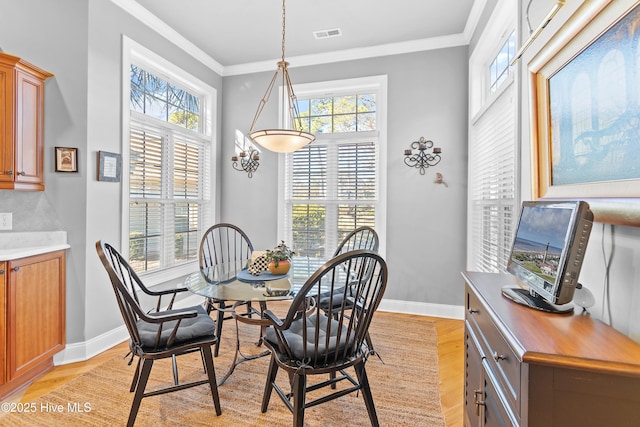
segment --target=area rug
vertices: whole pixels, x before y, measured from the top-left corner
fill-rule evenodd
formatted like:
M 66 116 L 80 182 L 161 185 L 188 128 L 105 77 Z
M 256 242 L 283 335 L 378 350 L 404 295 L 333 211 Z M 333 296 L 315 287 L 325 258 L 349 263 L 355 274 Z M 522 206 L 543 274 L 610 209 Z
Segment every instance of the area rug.
M 419 317 L 377 312 L 370 333 L 375 347 L 381 358 L 372 355 L 366 365 L 379 421 L 382 426 L 422 426 L 437 427 L 445 425 L 440 400 L 436 329 L 434 323 Z M 260 408 L 269 356 L 241 363 L 224 384 L 219 387 L 222 415 L 216 416 L 209 387 L 205 385 L 181 391 L 143 399 L 136 421 L 136 426 L 288 426 L 292 424 L 292 416 L 274 391 L 267 413 L 261 413 Z M 33 402 L 22 402 L 22 412 L 6 414 L 1 420 L 3 425 L 20 426 L 126 426 L 132 396 L 129 389 L 135 366 L 128 366 L 124 353 Z M 305 411 L 305 426 L 369 426 L 370 422 L 361 394 L 353 393 Z M 222 378 L 229 368 L 235 346 L 236 334 L 234 322 L 228 321 L 224 325 L 220 354 L 214 361 L 217 378 Z M 178 360 L 180 379 L 187 381 L 204 377 L 202 364 L 198 354 L 181 356 Z M 171 365 L 161 360 L 154 365 L 147 391 L 172 382 Z M 259 352 L 264 349 L 255 345 L 258 335 L 256 327 L 240 324 L 241 349 L 245 354 Z M 282 371 L 277 379 L 283 384 L 289 379 Z

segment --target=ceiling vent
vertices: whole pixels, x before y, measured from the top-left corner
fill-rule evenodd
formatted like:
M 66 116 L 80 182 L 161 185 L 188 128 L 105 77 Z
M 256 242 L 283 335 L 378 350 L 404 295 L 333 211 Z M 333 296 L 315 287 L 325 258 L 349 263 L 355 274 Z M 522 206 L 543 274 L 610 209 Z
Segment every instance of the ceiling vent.
M 334 28 L 336 29 L 324 30 L 314 31 L 313 33 L 316 39 L 321 39 L 333 37 L 338 37 L 342 35 L 341 30 L 338 28 Z

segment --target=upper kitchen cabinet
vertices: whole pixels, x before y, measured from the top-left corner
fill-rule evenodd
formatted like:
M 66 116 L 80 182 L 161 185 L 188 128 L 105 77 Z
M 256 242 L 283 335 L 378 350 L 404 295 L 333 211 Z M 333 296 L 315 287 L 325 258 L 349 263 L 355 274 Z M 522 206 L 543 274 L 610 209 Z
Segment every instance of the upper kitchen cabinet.
M 43 136 L 44 128 L 44 81 L 54 75 L 15 56 L 0 52 L 0 189 L 33 190 L 44 191 L 44 141 Z

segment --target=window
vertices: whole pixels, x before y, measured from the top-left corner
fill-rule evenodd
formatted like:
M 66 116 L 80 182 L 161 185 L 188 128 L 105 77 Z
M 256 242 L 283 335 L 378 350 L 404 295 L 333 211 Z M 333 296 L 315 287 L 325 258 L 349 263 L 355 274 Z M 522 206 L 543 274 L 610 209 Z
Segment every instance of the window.
M 512 26 L 515 21 L 515 3 L 507 0 L 500 0 L 490 20 L 470 58 L 470 99 L 471 111 L 468 170 L 468 211 L 467 268 L 472 270 L 496 272 L 505 270 L 513 238 L 514 222 L 518 215 L 517 170 L 517 158 L 519 154 L 516 136 L 516 87 L 509 63 L 515 54 L 515 33 Z
M 358 227 L 367 225 L 375 228 L 380 236 L 383 232 L 382 225 L 385 212 L 381 158 L 384 154 L 383 133 L 381 122 L 386 101 L 386 91 L 378 85 L 359 86 L 350 81 L 353 86 L 347 85 L 337 93 L 328 94 L 326 88 L 334 85 L 330 83 L 315 85 L 316 90 L 306 91 L 297 87 L 299 119 L 304 129 L 316 134 L 316 140 L 307 147 L 285 156 L 284 181 L 284 213 L 281 219 L 284 229 L 285 240 L 290 242 L 296 253 L 294 260 L 294 281 L 298 274 L 304 278 L 330 257 L 338 244 L 347 233 Z
M 212 110 L 213 89 L 202 84 L 198 86 L 185 82 L 197 80 L 155 56 L 151 64 L 148 56 L 153 54 L 137 46 L 127 65 L 128 100 L 126 145 L 124 149 L 126 184 L 126 215 L 124 219 L 129 261 L 136 272 L 143 274 L 157 273 L 159 282 L 174 278 L 193 268 L 191 264 L 197 262 L 200 237 L 209 223 L 212 210 L 212 185 L 210 176 L 212 143 L 210 126 Z
M 515 50 L 515 31 L 513 31 L 502 46 L 500 50 L 492 61 L 489 67 L 490 91 L 492 93 L 496 92 L 499 87 L 507 80 L 512 71 L 512 67 L 510 64 L 516 53 Z

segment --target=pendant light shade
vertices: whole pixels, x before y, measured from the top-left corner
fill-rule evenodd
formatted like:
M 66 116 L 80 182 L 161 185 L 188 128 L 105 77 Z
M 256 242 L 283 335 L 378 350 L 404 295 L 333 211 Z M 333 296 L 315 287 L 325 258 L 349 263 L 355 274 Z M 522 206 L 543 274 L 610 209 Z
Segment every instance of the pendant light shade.
M 288 71 L 288 64 L 285 60 L 285 35 L 286 23 L 285 0 L 282 0 L 282 59 L 277 63 L 278 67 L 269 85 L 265 94 L 260 102 L 249 131 L 249 136 L 251 140 L 268 150 L 280 153 L 286 153 L 293 152 L 304 147 L 315 140 L 315 136 L 308 132 L 302 130 L 298 117 L 297 103 Z M 289 122 L 293 129 L 270 129 L 254 130 L 255 125 L 270 97 L 272 91 L 279 76 L 281 79 L 283 102 L 288 102 L 288 105 L 283 106 L 287 111 L 282 115 L 283 119 L 288 116 Z
M 271 151 L 281 153 L 286 153 L 295 151 L 304 147 L 315 140 L 315 136 L 309 133 L 301 131 L 285 129 L 265 129 L 252 132 L 249 136 L 254 142 Z

